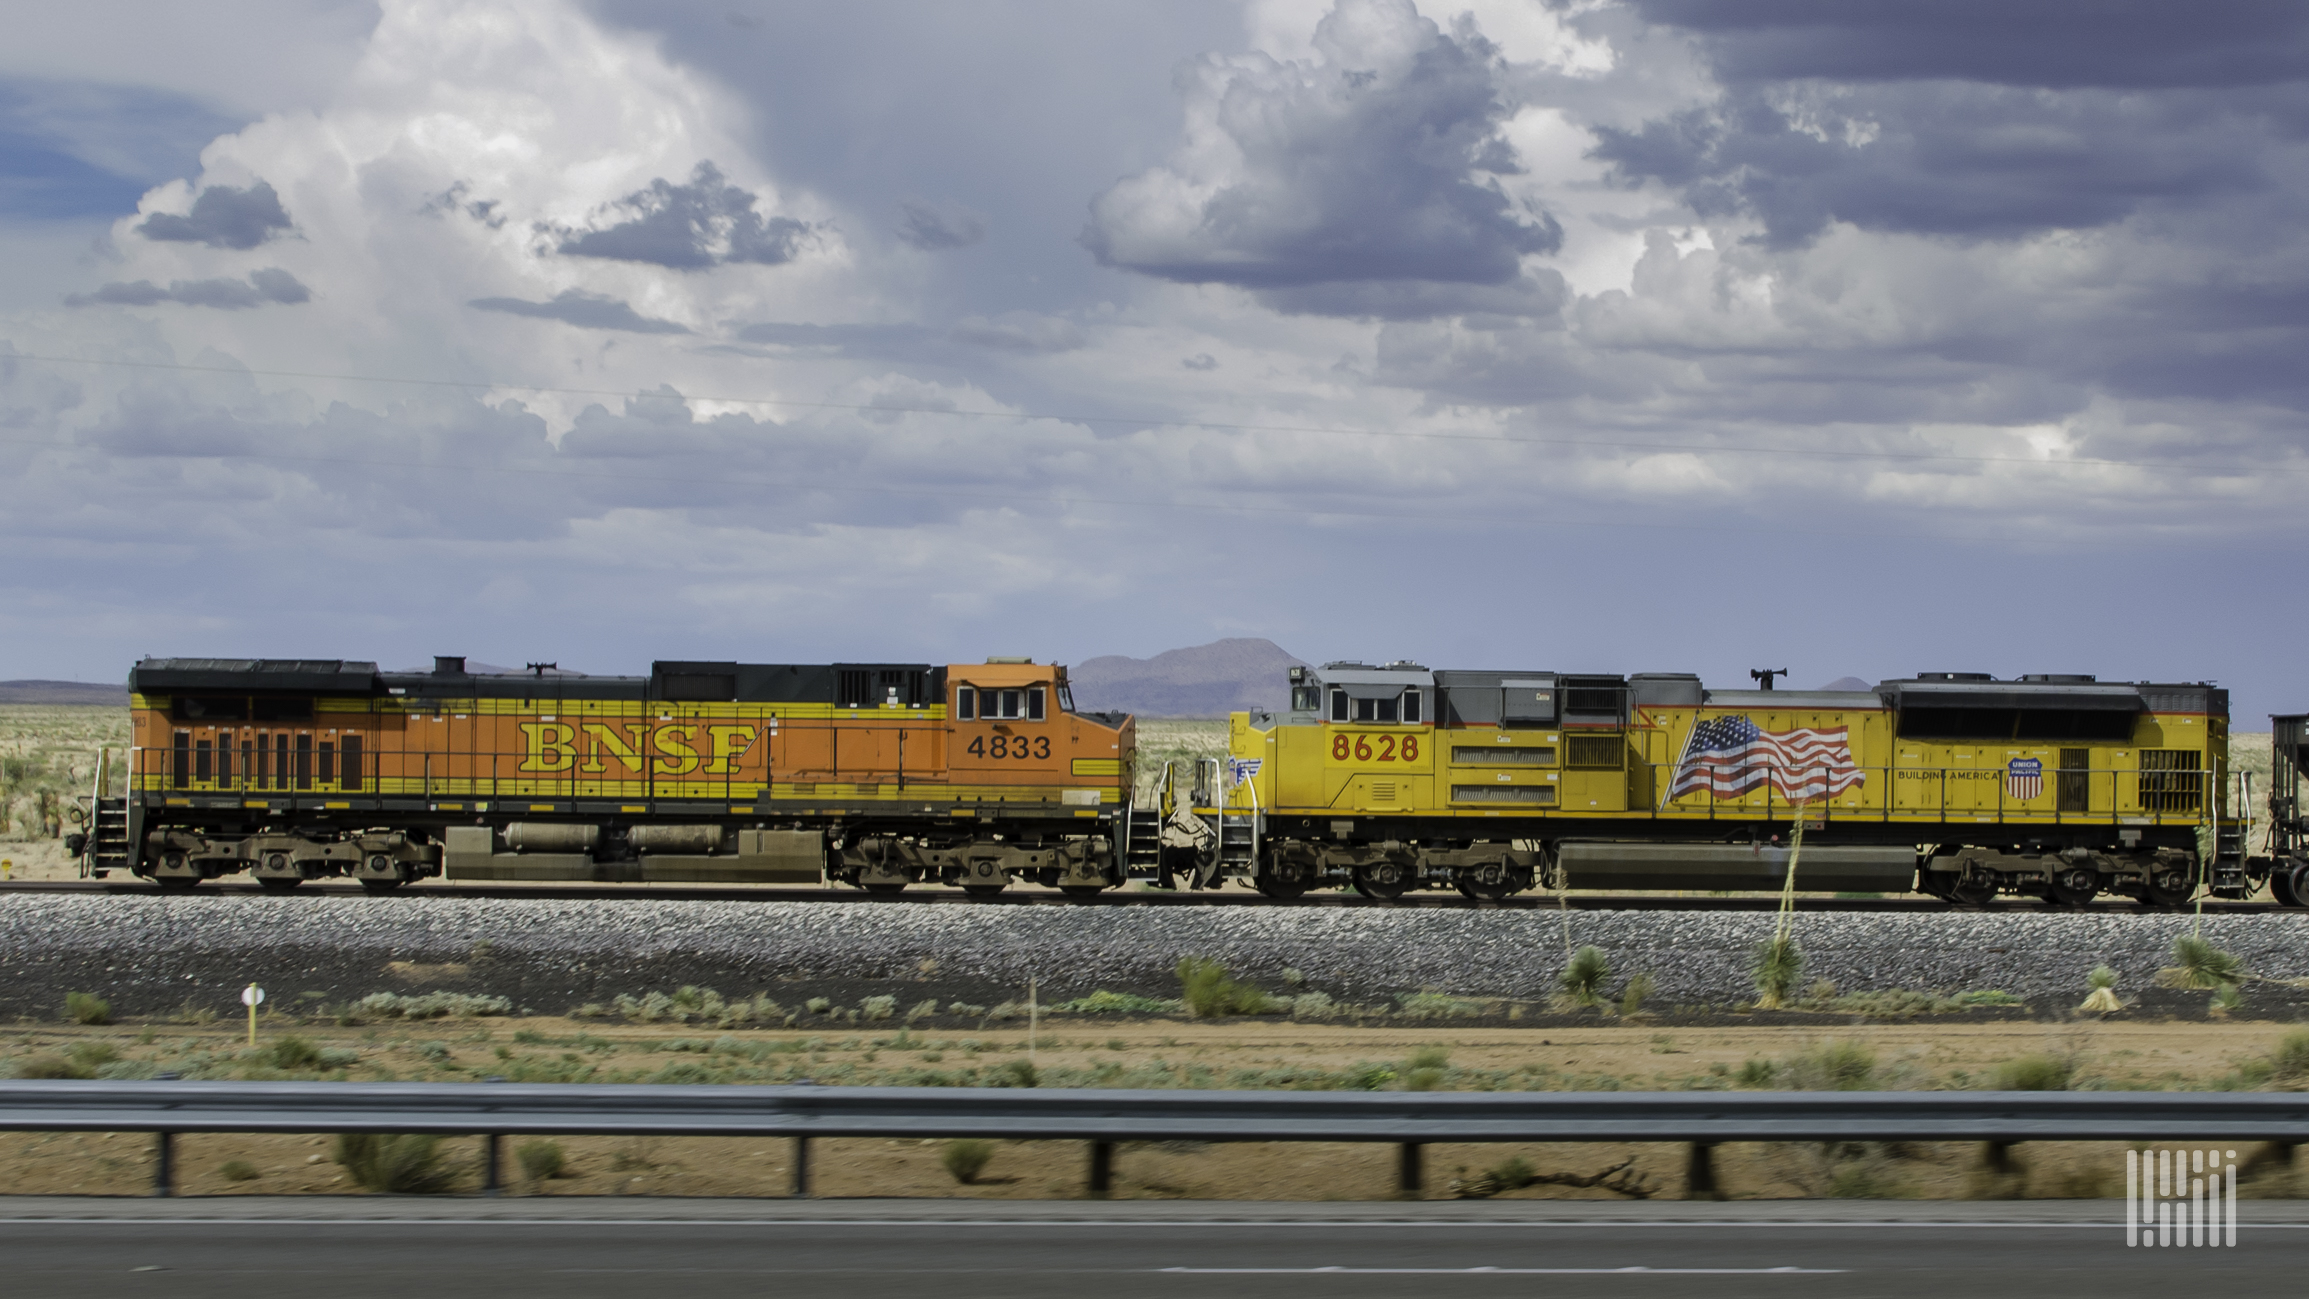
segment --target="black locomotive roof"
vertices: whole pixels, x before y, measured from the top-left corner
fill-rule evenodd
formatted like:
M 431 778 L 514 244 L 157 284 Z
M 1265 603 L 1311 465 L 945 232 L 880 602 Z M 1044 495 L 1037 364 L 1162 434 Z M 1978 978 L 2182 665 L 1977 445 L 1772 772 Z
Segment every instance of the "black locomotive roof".
M 131 667 L 128 684 L 133 693 L 162 693 L 191 690 L 224 690 L 246 692 L 290 692 L 370 695 L 379 692 L 377 663 L 370 661 L 330 660 L 148 658 Z
M 894 688 L 905 706 L 925 706 L 938 702 L 944 688 L 943 669 L 927 664 L 751 664 L 731 662 L 659 661 L 648 676 L 592 676 L 547 669 L 504 673 L 469 673 L 460 659 L 443 658 L 433 671 L 381 672 L 374 661 L 331 660 L 147 658 L 131 668 L 129 686 L 134 693 L 296 694 L 371 697 L 390 693 L 415 699 L 496 698 L 583 700 L 723 701 L 792 703 L 880 704 Z

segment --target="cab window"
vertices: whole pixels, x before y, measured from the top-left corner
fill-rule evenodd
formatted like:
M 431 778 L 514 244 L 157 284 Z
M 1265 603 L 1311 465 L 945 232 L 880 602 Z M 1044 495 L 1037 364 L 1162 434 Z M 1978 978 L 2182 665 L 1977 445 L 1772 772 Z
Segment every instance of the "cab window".
M 958 720 L 975 720 L 976 716 L 977 692 L 973 686 L 964 685 L 958 687 L 956 693 L 955 715 Z
M 1394 724 L 1398 719 L 1398 701 L 1395 697 L 1383 698 L 1363 698 L 1354 700 L 1354 721 Z

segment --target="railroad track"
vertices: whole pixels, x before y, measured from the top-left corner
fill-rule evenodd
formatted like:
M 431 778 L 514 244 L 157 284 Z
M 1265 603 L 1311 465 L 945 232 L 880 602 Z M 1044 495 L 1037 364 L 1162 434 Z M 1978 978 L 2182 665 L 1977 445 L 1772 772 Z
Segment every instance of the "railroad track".
M 879 896 L 848 888 L 802 888 L 775 886 L 639 885 L 428 883 L 398 890 L 392 897 L 521 900 L 649 898 L 682 901 L 863 902 L 893 905 L 1111 907 L 1306 907 L 1467 910 L 1553 910 L 1566 904 L 1549 894 L 1481 902 L 1446 893 L 1408 894 L 1395 901 L 1378 901 L 1342 891 L 1279 901 L 1245 890 L 1120 890 L 1082 899 L 1032 887 L 1015 888 L 987 899 L 936 886 L 911 889 L 898 896 Z M 1865 898 L 1797 897 L 1796 910 L 1810 912 L 1917 913 L 1966 911 L 2033 913 L 2071 910 L 2022 899 L 1999 900 L 1982 907 L 1967 907 L 1924 896 Z M 1775 895 L 1672 897 L 1637 895 L 1573 895 L 1567 905 L 1575 910 L 1755 912 L 1777 910 L 1781 900 Z M 157 885 L 144 881 L 68 880 L 0 882 L 0 897 L 35 894 L 91 894 L 163 897 Z M 313 882 L 288 893 L 271 893 L 252 883 L 205 883 L 196 892 L 166 894 L 170 898 L 204 896 L 366 897 L 358 885 Z M 2256 914 L 2283 910 L 2269 902 L 2207 901 L 2202 909 L 2209 914 Z M 2130 900 L 2111 900 L 2072 910 L 2080 915 L 2121 915 L 2150 913 Z

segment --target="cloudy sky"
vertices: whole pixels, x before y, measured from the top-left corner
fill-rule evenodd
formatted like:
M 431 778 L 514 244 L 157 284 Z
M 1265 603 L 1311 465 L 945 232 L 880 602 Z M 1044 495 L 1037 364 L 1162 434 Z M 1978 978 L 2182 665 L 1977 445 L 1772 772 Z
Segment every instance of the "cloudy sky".
M 2309 500 L 2309 8 L 2106 0 L 1166 0 L 1162 3 L 362 0 L 12 4 L 0 61 L 1 676 L 118 679 L 139 654 L 317 655 L 416 664 L 435 652 L 629 672 L 657 657 L 824 660 L 1141 655 L 1230 635 L 1269 636 L 1306 659 L 1415 657 L 1436 666 L 1697 671 L 1724 686 L 1784 666 L 1800 685 L 1946 669 L 2221 680 L 2241 716 L 2309 708 L 2299 579 Z

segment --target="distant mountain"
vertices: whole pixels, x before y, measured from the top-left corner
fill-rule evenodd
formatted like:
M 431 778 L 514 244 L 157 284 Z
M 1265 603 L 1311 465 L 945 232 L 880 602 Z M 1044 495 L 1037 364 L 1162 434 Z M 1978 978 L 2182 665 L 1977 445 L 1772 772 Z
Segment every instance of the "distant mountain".
M 1874 684 L 1855 677 L 1845 676 L 1818 688 L 1825 691 L 1862 691 L 1870 689 Z
M 128 701 L 128 691 L 126 685 L 30 679 L 24 680 L 0 681 L 0 704 L 77 705 L 104 705 L 125 707 Z
M 1269 640 L 1258 638 L 1229 638 L 1201 646 L 1167 651 L 1144 660 L 1115 655 L 1094 658 L 1068 668 L 1077 708 L 1128 712 L 1149 717 L 1222 717 L 1232 711 L 1260 708 L 1279 710 L 1288 705 L 1288 668 L 1305 665 Z

